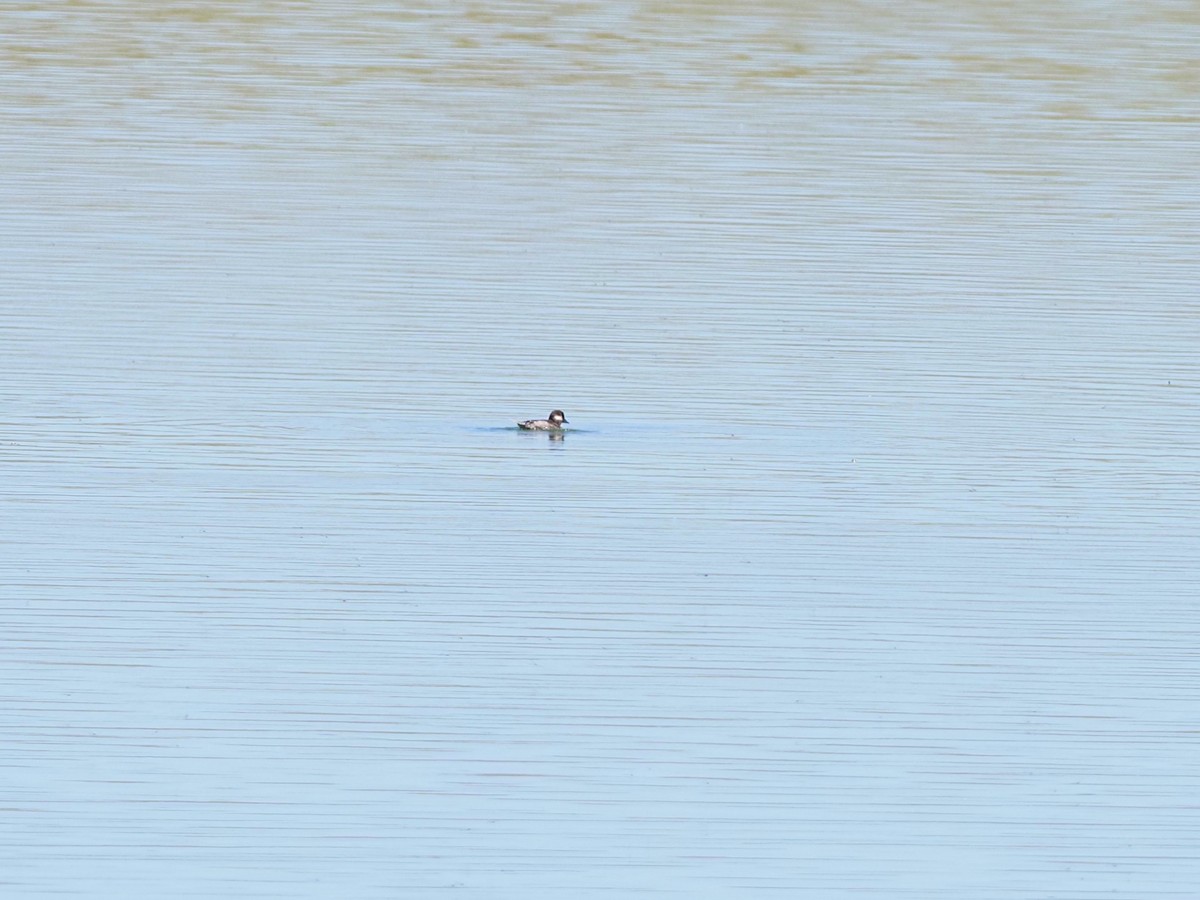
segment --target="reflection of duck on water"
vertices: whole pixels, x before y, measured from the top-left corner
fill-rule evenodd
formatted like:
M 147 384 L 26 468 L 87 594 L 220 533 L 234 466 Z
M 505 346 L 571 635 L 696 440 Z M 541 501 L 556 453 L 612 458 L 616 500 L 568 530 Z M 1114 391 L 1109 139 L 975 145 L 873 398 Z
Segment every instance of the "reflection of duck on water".
M 554 431 L 561 431 L 563 424 L 569 424 L 561 410 L 553 410 L 549 415 L 548 419 L 541 419 L 529 420 L 518 422 L 518 427 L 523 430 Z

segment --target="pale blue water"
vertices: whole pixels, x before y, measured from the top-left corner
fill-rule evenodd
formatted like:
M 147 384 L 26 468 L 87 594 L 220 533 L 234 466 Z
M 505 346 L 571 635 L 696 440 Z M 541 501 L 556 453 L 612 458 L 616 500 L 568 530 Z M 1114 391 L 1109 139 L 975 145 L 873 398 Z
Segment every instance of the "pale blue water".
M 734 15 L 686 4 L 416 6 L 138 8 L 124 3 L 2 11 L 0 181 L 0 579 L 4 616 L 0 880 L 5 897 L 781 898 L 1191 898 L 1199 881 L 1196 751 L 1197 413 L 1196 117 L 1186 75 L 1200 22 L 1174 5 L 1069 4 L 1058 11 L 953 4 L 818 11 L 765 2 Z M 558 406 L 573 423 L 560 441 L 513 426 Z

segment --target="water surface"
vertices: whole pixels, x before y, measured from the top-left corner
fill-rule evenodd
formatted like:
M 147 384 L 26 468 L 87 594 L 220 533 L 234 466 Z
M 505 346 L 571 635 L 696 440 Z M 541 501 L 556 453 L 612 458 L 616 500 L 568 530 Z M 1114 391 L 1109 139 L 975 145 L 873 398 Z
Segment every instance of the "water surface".
M 481 897 L 1161 898 L 1190 896 L 1199 882 L 1195 754 L 1197 523 L 1195 60 L 1200 15 L 1179 3 L 917 4 L 502 3 L 464 8 L 432 1 L 414 5 L 9 3 L 0 14 L 0 261 L 0 548 L 6 654 L 0 879 L 13 897 Z M 513 427 L 555 407 L 573 422 L 560 441 Z

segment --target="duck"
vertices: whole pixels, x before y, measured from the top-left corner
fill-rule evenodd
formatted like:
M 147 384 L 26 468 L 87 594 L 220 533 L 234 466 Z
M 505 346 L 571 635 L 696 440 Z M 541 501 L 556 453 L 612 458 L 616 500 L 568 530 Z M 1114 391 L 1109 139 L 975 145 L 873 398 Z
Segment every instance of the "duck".
M 569 424 L 562 410 L 556 410 L 551 411 L 547 419 L 535 419 L 518 422 L 518 427 L 523 430 L 554 431 L 561 430 L 564 424 Z

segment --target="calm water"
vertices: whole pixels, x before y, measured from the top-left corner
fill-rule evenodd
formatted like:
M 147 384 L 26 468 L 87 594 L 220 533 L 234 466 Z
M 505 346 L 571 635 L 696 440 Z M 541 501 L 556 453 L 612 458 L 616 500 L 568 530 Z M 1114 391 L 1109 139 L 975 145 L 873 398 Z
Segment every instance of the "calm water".
M 1079 900 L 1193 897 L 1200 879 L 1197 732 L 1200 541 L 1196 97 L 1200 14 L 1191 3 L 544 3 L 142 4 L 8 2 L 0 12 L 0 586 L 3 602 L 0 888 L 6 897 L 468 898 L 749 897 Z M 560 441 L 511 427 L 555 406 L 573 422 Z

